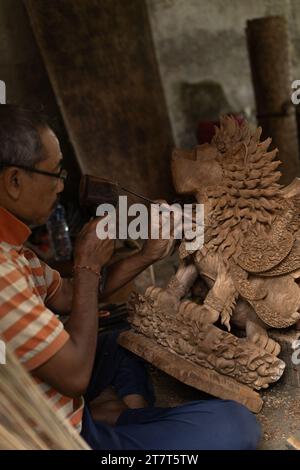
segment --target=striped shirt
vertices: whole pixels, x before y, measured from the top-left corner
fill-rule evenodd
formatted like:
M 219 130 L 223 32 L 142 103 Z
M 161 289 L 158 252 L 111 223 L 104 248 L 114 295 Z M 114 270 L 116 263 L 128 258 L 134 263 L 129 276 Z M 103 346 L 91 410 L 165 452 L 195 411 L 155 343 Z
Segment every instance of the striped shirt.
M 0 335 L 7 345 L 12 349 L 28 371 L 33 371 L 48 360 L 68 342 L 69 336 L 60 320 L 46 305 L 59 289 L 62 281 L 59 273 L 51 268 L 37 257 L 35 253 L 23 246 L 31 232 L 29 228 L 4 208 L 0 207 Z M 74 399 L 70 397 L 64 396 L 47 383 L 35 377 L 33 372 L 34 379 L 55 408 L 80 431 L 83 409 L 83 399 Z

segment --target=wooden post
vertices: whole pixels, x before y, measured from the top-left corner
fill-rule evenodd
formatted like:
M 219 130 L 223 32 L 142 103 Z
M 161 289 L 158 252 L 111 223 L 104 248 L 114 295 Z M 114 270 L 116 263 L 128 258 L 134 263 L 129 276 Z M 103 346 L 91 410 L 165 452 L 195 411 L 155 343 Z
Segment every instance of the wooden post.
M 291 102 L 291 84 L 288 29 L 285 17 L 274 16 L 251 20 L 247 22 L 247 35 L 249 55 L 256 101 L 258 123 L 262 127 L 265 138 L 271 136 L 273 140 L 272 144 L 279 149 L 278 159 L 282 161 L 281 171 L 283 175 L 281 182 L 287 184 L 300 174 L 297 128 L 295 110 Z
M 112 1 L 100 0 L 77 0 L 73 2 L 66 0 L 24 0 L 29 16 L 34 34 L 38 44 L 72 144 L 82 173 L 113 179 L 133 190 L 143 193 L 152 198 L 173 196 L 170 168 L 171 150 L 173 143 L 169 121 L 153 45 L 145 0 L 116 0 Z

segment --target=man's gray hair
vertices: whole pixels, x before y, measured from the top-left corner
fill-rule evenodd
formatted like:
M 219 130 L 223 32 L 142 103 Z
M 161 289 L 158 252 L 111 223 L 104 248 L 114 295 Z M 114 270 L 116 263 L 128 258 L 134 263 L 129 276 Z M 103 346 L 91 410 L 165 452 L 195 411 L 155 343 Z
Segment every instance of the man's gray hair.
M 40 136 L 39 130 L 43 129 L 48 127 L 45 117 L 40 113 L 14 105 L 2 104 L 0 106 L 0 171 L 5 164 L 12 165 L 10 164 L 22 165 L 32 167 L 37 163 L 47 157 L 43 152 L 43 147 Z

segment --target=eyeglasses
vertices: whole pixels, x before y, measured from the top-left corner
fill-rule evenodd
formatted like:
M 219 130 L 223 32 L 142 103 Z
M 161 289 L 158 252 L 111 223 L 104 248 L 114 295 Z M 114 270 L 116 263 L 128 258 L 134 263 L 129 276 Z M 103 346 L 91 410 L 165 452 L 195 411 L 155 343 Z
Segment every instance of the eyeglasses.
M 67 170 L 63 169 L 63 168 L 57 173 L 53 173 L 46 171 L 33 168 L 25 166 L 25 165 L 14 164 L 10 164 L 0 163 L 0 167 L 4 168 L 5 167 L 14 167 L 22 169 L 30 172 L 44 175 L 61 179 L 64 181 L 66 181 L 68 174 Z

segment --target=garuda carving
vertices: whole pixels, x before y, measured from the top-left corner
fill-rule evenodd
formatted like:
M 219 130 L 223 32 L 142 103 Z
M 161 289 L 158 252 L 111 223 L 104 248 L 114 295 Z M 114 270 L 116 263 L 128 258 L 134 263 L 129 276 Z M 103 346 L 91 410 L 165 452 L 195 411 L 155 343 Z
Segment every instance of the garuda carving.
M 205 212 L 205 242 L 202 248 L 192 253 L 186 251 L 184 241 L 179 248 L 180 264 L 178 271 L 165 289 L 149 287 L 144 296 L 136 296 L 130 301 L 131 320 L 137 329 L 161 344 L 192 361 L 199 363 L 257 389 L 277 380 L 283 374 L 284 364 L 278 357 L 280 346 L 268 336 L 268 328 L 285 328 L 295 324 L 300 317 L 300 289 L 298 284 L 300 277 L 300 180 L 296 178 L 288 187 L 282 187 L 278 182 L 281 174 L 278 168 L 281 162 L 275 159 L 278 150 L 268 151 L 272 139 L 260 141 L 261 129 L 252 127 L 245 121 L 240 125 L 233 117 L 225 116 L 221 120 L 211 143 L 198 146 L 190 151 L 175 149 L 172 158 L 172 174 L 177 193 L 194 195 L 198 203 L 203 203 Z M 229 333 L 232 325 L 245 330 L 246 338 L 241 338 Z

